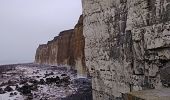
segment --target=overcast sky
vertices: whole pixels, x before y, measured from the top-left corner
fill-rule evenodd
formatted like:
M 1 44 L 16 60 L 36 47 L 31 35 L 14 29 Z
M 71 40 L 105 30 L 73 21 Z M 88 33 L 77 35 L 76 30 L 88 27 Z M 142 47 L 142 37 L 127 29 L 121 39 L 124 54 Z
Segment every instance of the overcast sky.
M 61 31 L 73 28 L 75 24 L 76 24 L 80 14 L 82 13 L 81 2 L 81 0 L 0 0 L 0 64 L 26 62 L 33 62 L 34 60 L 35 53 L 38 46 L 40 44 L 46 43 L 47 41 L 52 39 Z

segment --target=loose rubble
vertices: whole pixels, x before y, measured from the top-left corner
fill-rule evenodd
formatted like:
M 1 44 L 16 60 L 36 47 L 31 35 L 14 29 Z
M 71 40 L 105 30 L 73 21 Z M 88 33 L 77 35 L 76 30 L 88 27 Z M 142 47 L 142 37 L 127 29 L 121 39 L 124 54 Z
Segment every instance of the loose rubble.
M 79 95 L 83 94 L 82 96 L 83 98 L 90 97 L 91 99 L 89 99 L 88 100 L 92 100 L 92 91 L 91 87 L 91 83 L 90 79 L 84 78 L 78 78 L 78 77 L 74 71 L 69 70 L 68 71 L 66 67 L 62 66 L 48 66 L 44 65 L 28 64 L 20 64 L 22 65 L 18 65 L 14 66 L 15 68 L 4 72 L 0 74 L 0 100 L 70 100 L 70 99 L 67 98 L 75 98 L 71 100 L 87 100 L 87 99 L 81 99 L 79 98 L 80 96 Z

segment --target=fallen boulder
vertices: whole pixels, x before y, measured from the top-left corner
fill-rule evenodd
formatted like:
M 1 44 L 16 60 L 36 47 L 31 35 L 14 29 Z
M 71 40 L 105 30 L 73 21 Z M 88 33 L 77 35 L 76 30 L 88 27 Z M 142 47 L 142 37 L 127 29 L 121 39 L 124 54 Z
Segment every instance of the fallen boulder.
M 27 84 L 25 84 L 20 88 L 18 88 L 18 91 L 22 93 L 24 95 L 32 94 L 31 93 L 31 86 Z
M 1 87 L 0 90 L 0 94 L 4 94 L 5 92 Z
M 3 90 L 9 92 L 13 91 L 13 89 L 9 86 L 8 86 Z

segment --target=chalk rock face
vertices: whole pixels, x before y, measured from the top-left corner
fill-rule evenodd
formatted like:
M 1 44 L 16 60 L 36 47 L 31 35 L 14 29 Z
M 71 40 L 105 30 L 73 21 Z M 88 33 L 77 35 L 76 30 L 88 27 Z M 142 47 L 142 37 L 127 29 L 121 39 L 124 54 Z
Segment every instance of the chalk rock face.
M 73 61 L 70 62 L 70 65 L 77 67 L 74 69 L 77 69 L 78 73 L 85 73 L 87 69 L 86 70 L 85 59 L 84 51 L 85 43 L 85 39 L 83 33 L 83 17 L 82 15 L 79 19 L 78 23 L 75 27 L 74 30 L 74 34 L 72 34 L 71 41 L 71 52 L 70 56 L 72 53 L 72 58 L 69 59 Z
M 67 30 L 62 32 L 51 41 L 50 41 L 46 44 L 40 45 L 36 51 L 35 62 L 41 64 L 58 65 L 70 65 L 72 69 L 73 69 L 77 70 L 78 74 L 82 75 L 86 75 L 86 71 L 85 62 L 84 52 L 85 40 L 83 34 L 83 16 L 81 15 L 78 22 L 75 27 L 74 29 Z
M 83 13 L 84 17 L 83 24 L 84 24 L 83 33 L 85 37 L 85 50 L 86 64 L 89 70 L 92 77 L 93 91 L 94 100 L 112 100 L 121 99 L 123 94 L 128 92 L 149 89 L 155 89 L 163 87 L 169 87 L 169 79 L 167 80 L 165 79 L 170 77 L 164 70 L 169 69 L 170 55 L 170 0 L 82 0 L 83 6 Z

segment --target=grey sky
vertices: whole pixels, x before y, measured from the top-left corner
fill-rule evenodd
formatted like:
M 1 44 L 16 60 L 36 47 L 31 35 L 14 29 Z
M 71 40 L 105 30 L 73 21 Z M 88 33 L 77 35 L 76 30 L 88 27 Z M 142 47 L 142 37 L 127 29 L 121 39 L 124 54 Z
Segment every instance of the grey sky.
M 49 40 L 53 39 L 54 36 L 58 35 L 59 32 L 65 30 L 73 28 L 75 24 L 76 24 L 80 14 L 82 13 L 81 2 L 81 0 L 0 0 L 0 64 L 11 63 L 28 62 L 32 62 L 34 59 L 35 51 L 39 44 L 45 43 Z

